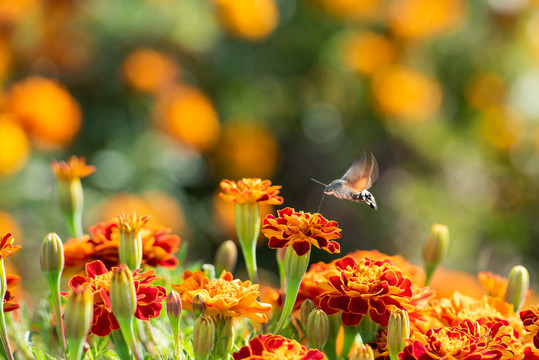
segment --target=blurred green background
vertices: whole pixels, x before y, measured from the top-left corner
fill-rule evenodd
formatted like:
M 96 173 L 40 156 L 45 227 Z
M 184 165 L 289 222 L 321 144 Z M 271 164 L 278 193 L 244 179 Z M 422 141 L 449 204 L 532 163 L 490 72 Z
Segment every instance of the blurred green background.
M 233 207 L 217 197 L 219 180 L 261 176 L 281 185 L 286 207 L 316 212 L 324 188 L 309 178 L 328 183 L 342 176 L 360 151 L 372 152 L 378 160 L 381 176 L 372 189 L 380 208 L 377 213 L 365 205 L 326 197 L 322 205 L 322 215 L 341 224 L 343 253 L 357 249 L 378 249 L 390 254 L 400 253 L 419 265 L 421 247 L 433 223 L 448 224 L 452 240 L 445 266 L 472 272 L 490 270 L 505 276 L 514 264 L 525 264 L 537 285 L 539 190 L 539 1 L 525 0 L 114 0 L 0 0 L 0 233 L 12 232 L 24 248 L 13 259 L 26 284 L 43 281 L 35 258 L 42 238 L 47 232 L 56 232 L 67 241 L 67 232 L 58 209 L 50 160 L 82 155 L 98 170 L 84 181 L 86 202 L 85 227 L 132 210 L 153 216 L 152 223 L 170 226 L 189 246 L 189 260 L 211 261 L 216 246 L 226 238 L 234 238 Z M 276 271 L 273 254 L 261 239 L 259 266 Z M 313 261 L 323 259 L 324 254 L 314 252 Z

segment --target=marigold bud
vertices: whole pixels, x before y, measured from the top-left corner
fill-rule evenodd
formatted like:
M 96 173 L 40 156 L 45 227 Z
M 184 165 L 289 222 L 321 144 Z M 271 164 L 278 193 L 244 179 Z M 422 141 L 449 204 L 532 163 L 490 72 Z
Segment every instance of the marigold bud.
M 197 294 L 193 297 L 192 302 L 192 306 L 193 312 L 197 318 L 205 314 L 206 308 L 206 304 L 203 296 L 199 294 Z
M 117 319 L 131 319 L 135 313 L 137 305 L 136 293 L 132 273 L 126 265 L 123 264 L 113 272 L 111 280 L 110 291 L 110 297 L 113 313 Z
M 410 334 L 410 328 L 409 319 L 407 311 L 394 307 L 391 312 L 388 324 L 387 340 L 387 344 L 390 357 L 391 360 L 398 360 L 398 354 L 404 349 L 405 343 L 405 339 L 409 338 Z
M 64 268 L 64 256 L 63 245 L 62 241 L 59 236 L 55 233 L 50 233 L 46 236 L 45 236 L 42 242 L 40 261 L 42 271 L 47 277 L 49 274 L 59 276 Z
M 180 295 L 176 292 L 172 290 L 168 295 L 166 299 L 166 307 L 167 315 L 169 319 L 180 319 L 182 314 L 182 304 Z
M 425 243 L 423 249 L 423 259 L 425 266 L 427 279 L 426 284 L 428 284 L 433 273 L 436 268 L 441 262 L 446 255 L 449 243 L 449 233 L 446 225 L 434 224 L 431 229 L 431 233 Z
M 352 352 L 350 356 L 349 360 L 374 360 L 375 358 L 374 353 L 371 347 L 367 344 L 361 344 L 357 346 L 356 346 Z
M 309 315 L 316 307 L 315 303 L 311 300 L 309 299 L 305 299 L 307 300 L 304 300 L 300 308 L 300 316 L 301 322 L 305 328 L 307 325 L 307 320 Z
M 524 301 L 526 297 L 529 287 L 529 274 L 527 270 L 524 266 L 518 265 L 512 268 L 509 274 L 508 279 L 506 292 L 504 298 L 505 302 L 513 304 L 515 312 L 518 312 Z
M 237 260 L 238 252 L 237 248 L 235 244 L 232 240 L 226 240 L 219 246 L 216 252 L 214 262 L 216 269 L 216 273 L 220 274 L 224 270 L 228 271 L 232 273 L 236 265 Z
M 202 267 L 202 269 L 204 273 L 209 280 L 214 280 L 216 277 L 215 266 L 212 264 L 203 264 Z
M 87 287 L 86 288 L 78 287 L 72 291 L 68 298 L 64 314 L 65 330 L 66 336 L 69 341 L 82 341 L 86 336 L 89 333 L 93 318 L 93 295 L 91 289 Z
M 215 335 L 215 324 L 211 316 L 207 315 L 202 315 L 195 321 L 193 333 L 193 349 L 194 355 L 196 360 L 202 360 L 207 358 L 210 354 L 212 350 L 214 345 Z
M 119 220 L 118 224 L 120 236 L 119 247 L 119 254 L 121 263 L 126 264 L 131 269 L 139 269 L 143 255 L 143 251 L 141 230 L 150 218 L 149 216 L 139 217 L 134 213 L 131 215 L 121 214 L 117 216 Z
M 329 320 L 327 315 L 321 308 L 316 308 L 309 313 L 307 320 L 307 326 L 306 331 L 308 342 L 310 348 L 315 348 L 321 350 L 323 349 L 325 345 L 329 335 Z

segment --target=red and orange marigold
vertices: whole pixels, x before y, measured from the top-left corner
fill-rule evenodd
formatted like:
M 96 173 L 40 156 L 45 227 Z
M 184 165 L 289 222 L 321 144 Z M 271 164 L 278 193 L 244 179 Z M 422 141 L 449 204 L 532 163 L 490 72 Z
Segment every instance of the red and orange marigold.
M 525 336 L 526 341 L 533 340 L 533 343 L 536 349 L 539 349 L 539 310 L 536 306 L 531 306 L 530 309 L 524 310 L 520 312 L 520 317 L 527 332 L 529 332 Z
M 277 218 L 270 214 L 263 221 L 262 232 L 269 240 L 269 247 L 275 249 L 291 246 L 299 257 L 307 254 L 310 250 L 312 245 L 325 250 L 332 254 L 340 252 L 340 245 L 335 241 L 331 241 L 341 237 L 340 230 L 336 221 L 330 221 L 326 219 L 319 213 L 311 214 L 312 213 L 297 212 L 293 209 L 289 207 L 278 211 L 278 217 Z
M 279 335 L 268 334 L 264 335 L 262 334 L 250 340 L 247 346 L 242 347 L 238 352 L 233 354 L 234 360 L 258 360 L 262 359 L 269 360 L 281 360 L 285 359 L 290 360 L 321 360 L 326 359 L 325 355 L 317 349 L 308 349 L 296 341 L 284 337 Z
M 11 233 L 7 233 L 7 234 L 2 237 L 1 236 L 0 245 L 0 258 L 2 259 L 11 256 L 21 248 L 21 245 L 13 245 L 14 238 L 12 237 Z
M 64 246 L 65 262 L 66 268 L 74 267 L 78 267 L 90 261 L 97 260 L 101 260 L 107 267 L 119 265 L 119 220 L 117 219 L 111 221 L 100 223 L 89 228 L 90 235 L 79 238 L 70 239 Z M 179 250 L 180 238 L 176 235 L 170 233 L 170 229 L 160 226 L 153 226 L 148 224 L 143 226 L 141 230 L 143 250 L 142 264 L 146 264 L 153 267 L 159 266 L 170 267 L 175 267 L 178 263 L 178 259 L 173 254 Z
M 192 302 L 194 297 L 199 293 L 203 298 L 206 305 L 206 313 L 217 320 L 232 317 L 246 317 L 258 323 L 266 323 L 268 320 L 266 313 L 271 309 L 271 305 L 258 302 L 257 299 L 260 295 L 258 288 L 258 284 L 253 284 L 249 281 L 242 281 L 238 279 L 233 279 L 233 275 L 229 272 L 224 271 L 218 279 L 211 280 L 201 271 L 193 272 L 189 271 L 185 271 L 182 277 L 183 281 L 181 284 L 173 284 L 172 287 L 179 293 L 182 300 L 182 307 L 192 312 Z
M 325 291 L 320 297 L 320 307 L 329 315 L 335 314 L 342 310 L 341 319 L 344 325 L 351 326 L 358 325 L 364 315 L 369 314 L 372 321 L 383 326 L 387 326 L 391 310 L 393 306 L 410 311 L 414 309 L 410 304 L 412 293 L 412 281 L 404 276 L 398 267 L 394 266 L 389 260 L 377 261 L 367 258 L 356 261 L 353 257 L 348 256 L 335 262 L 334 266 L 325 273 L 325 280 L 318 285 Z
M 112 274 L 116 267 L 109 271 L 101 261 L 97 260 L 86 265 L 86 276 L 77 275 L 71 278 L 69 282 L 69 287 L 74 290 L 78 287 L 88 287 L 92 289 L 94 302 L 93 313 L 93 320 L 90 332 L 98 336 L 107 336 L 113 331 L 119 329 L 119 324 L 112 312 L 112 307 L 109 294 Z M 137 301 L 137 305 L 135 313 L 135 317 L 141 320 L 148 320 L 152 318 L 158 317 L 162 309 L 162 304 L 166 297 L 166 290 L 160 286 L 152 285 L 152 283 L 160 279 L 155 273 L 154 269 L 143 272 L 139 269 L 132 271 Z M 62 294 L 67 297 L 67 292 Z
M 262 180 L 258 178 L 243 178 L 237 182 L 226 180 L 222 180 L 220 184 L 223 192 L 219 194 L 223 199 L 236 203 L 263 203 L 271 205 L 279 205 L 283 203 L 283 198 L 278 196 L 281 186 L 277 185 L 272 186 L 270 180 Z

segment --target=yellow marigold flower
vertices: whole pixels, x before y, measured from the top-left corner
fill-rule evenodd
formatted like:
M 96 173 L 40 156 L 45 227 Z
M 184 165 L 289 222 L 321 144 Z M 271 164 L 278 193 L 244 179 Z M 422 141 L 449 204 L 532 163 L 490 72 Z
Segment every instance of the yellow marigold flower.
M 201 271 L 194 272 L 189 271 L 185 271 L 182 277 L 183 281 L 181 284 L 173 284 L 172 286 L 181 296 L 183 308 L 192 311 L 192 302 L 194 297 L 199 294 L 204 298 L 206 305 L 206 314 L 210 315 L 217 320 L 227 317 L 246 317 L 258 323 L 266 323 L 268 320 L 266 313 L 272 308 L 270 304 L 261 303 L 256 300 L 260 294 L 257 284 L 253 284 L 249 281 L 242 281 L 238 279 L 233 279 L 233 275 L 229 272 L 224 271 L 218 279 L 211 280 Z
M 237 182 L 226 180 L 222 180 L 220 184 L 223 192 L 219 194 L 223 199 L 236 203 L 263 203 L 271 205 L 279 205 L 283 203 L 283 198 L 278 196 L 281 186 L 277 185 L 272 186 L 270 180 L 262 180 L 258 178 L 243 178 Z
M 302 256 L 309 252 L 312 244 L 320 249 L 324 249 L 330 253 L 340 253 L 340 245 L 333 240 L 341 237 L 340 230 L 336 221 L 330 221 L 326 219 L 319 213 L 311 214 L 312 213 L 297 212 L 293 209 L 289 207 L 278 211 L 278 217 L 276 218 L 272 215 L 268 215 L 263 221 L 262 231 L 269 240 L 268 247 L 275 249 L 291 246 L 298 256 Z
M 507 278 L 501 276 L 490 272 L 479 272 L 477 277 L 483 287 L 487 292 L 488 296 L 497 297 L 502 299 L 504 298 L 507 285 Z
M 317 349 L 309 349 L 294 340 L 288 339 L 280 335 L 266 334 L 267 335 L 262 334 L 250 340 L 248 345 L 243 347 L 237 352 L 233 354 L 234 360 L 256 360 L 260 359 L 271 360 L 281 360 L 285 359 L 290 360 L 322 360 L 326 359 L 325 355 Z
M 0 258 L 2 259 L 11 256 L 21 248 L 21 245 L 13 245 L 14 238 L 12 237 L 11 233 L 8 233 L 2 237 L 0 241 Z
M 411 280 L 404 276 L 401 271 L 387 260 L 383 261 L 377 261 L 367 258 L 357 261 L 353 257 L 348 256 L 335 262 L 335 265 L 326 272 L 324 281 L 318 285 L 326 291 L 321 295 L 320 306 L 328 315 L 336 314 L 342 310 L 341 319 L 344 325 L 353 326 L 359 324 L 365 314 L 369 313 L 371 320 L 382 326 L 387 326 L 391 310 L 395 306 L 402 309 L 414 310 L 410 303 L 413 292 Z
M 83 178 L 91 174 L 95 171 L 95 167 L 90 165 L 86 165 L 86 159 L 83 157 L 71 156 L 68 162 L 62 161 L 59 162 L 55 160 L 52 161 L 52 168 L 58 179 L 68 181 L 74 179 L 78 179 Z

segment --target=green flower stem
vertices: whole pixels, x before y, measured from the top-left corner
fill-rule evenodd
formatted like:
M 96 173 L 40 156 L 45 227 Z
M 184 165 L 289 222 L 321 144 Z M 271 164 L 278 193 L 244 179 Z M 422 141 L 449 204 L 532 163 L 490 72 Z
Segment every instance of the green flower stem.
M 7 289 L 7 283 L 3 258 L 0 258 L 0 295 L 2 300 L 2 304 L 0 306 L 0 338 L 2 346 L 2 350 L 1 355 L 10 360 L 14 360 L 8 337 L 5 319 L 3 304 L 3 300 L 5 296 Z
M 426 264 L 425 269 L 426 277 L 425 286 L 428 286 L 431 280 L 433 274 L 437 267 L 436 265 L 432 266 L 427 266 Z
M 122 360 L 132 360 L 132 358 L 131 353 L 127 344 L 122 334 L 120 329 L 114 331 L 112 331 L 110 335 L 111 342 L 113 343 L 116 352 L 120 358 Z
M 67 347 L 66 342 L 65 334 L 61 310 L 61 300 L 59 288 L 60 286 L 60 278 L 59 274 L 49 273 L 45 273 L 46 277 L 48 281 L 49 288 L 51 292 L 51 306 L 56 322 L 56 330 L 62 346 L 62 352 L 65 352 Z
M 341 325 L 340 314 L 328 315 L 329 323 L 329 333 L 328 340 L 324 348 L 324 352 L 329 360 L 338 360 L 336 349 L 337 344 L 336 342 L 339 331 Z
M 285 277 L 285 262 L 283 261 L 277 261 L 279 274 L 280 282 L 280 289 L 283 294 L 285 291 L 286 282 Z
M 83 339 L 70 339 L 68 343 L 68 348 L 67 346 L 68 354 L 68 359 L 73 360 L 81 360 L 83 353 Z
M 219 328 L 219 332 L 216 339 L 216 345 L 214 349 L 218 358 L 224 359 L 228 358 L 228 353 L 231 352 L 232 348 L 234 344 L 234 334 L 233 319 L 230 317 L 221 320 L 218 324 Z
M 298 256 L 292 247 L 293 246 L 288 246 L 285 258 L 285 268 L 286 288 L 285 301 L 279 321 L 273 334 L 278 335 L 285 323 L 289 318 L 294 306 L 301 282 L 309 264 L 310 252 L 302 256 Z
M 357 328 L 354 326 L 347 326 L 343 325 L 344 331 L 344 338 L 342 347 L 340 355 L 340 359 L 347 359 L 355 340 L 355 338 L 358 332 Z
M 82 237 L 84 235 L 82 225 L 82 213 L 80 212 L 77 212 L 73 213 L 68 213 L 64 214 L 64 218 L 69 232 L 71 237 L 78 238 Z
M 235 224 L 237 234 L 245 261 L 250 280 L 254 283 L 258 283 L 258 279 L 256 257 L 256 246 L 260 231 L 260 224 L 259 203 L 235 203 Z
M 364 315 L 357 328 L 361 337 L 363 344 L 374 342 L 376 338 L 376 334 L 379 328 L 379 325 L 373 321 L 368 313 Z
M 143 360 L 137 348 L 134 333 L 134 326 L 133 328 L 134 317 L 129 319 L 125 318 L 119 318 L 117 319 L 120 326 L 121 333 L 125 342 L 136 360 Z
M 80 238 L 83 234 L 82 227 L 82 211 L 84 200 L 82 186 L 80 179 L 76 178 L 68 181 L 60 180 L 58 182 L 58 194 L 60 206 L 62 212 L 71 237 Z

